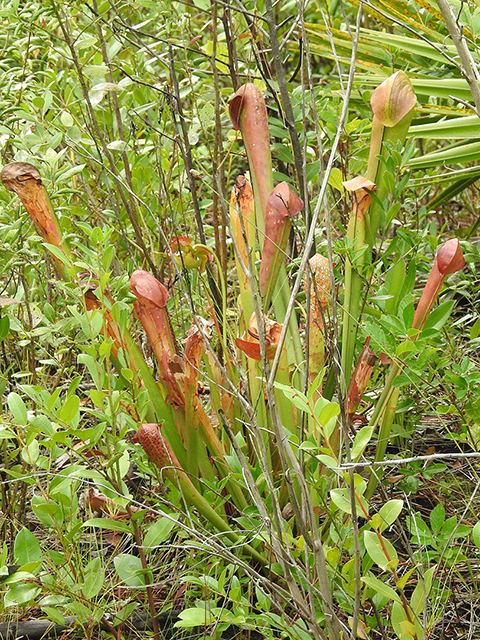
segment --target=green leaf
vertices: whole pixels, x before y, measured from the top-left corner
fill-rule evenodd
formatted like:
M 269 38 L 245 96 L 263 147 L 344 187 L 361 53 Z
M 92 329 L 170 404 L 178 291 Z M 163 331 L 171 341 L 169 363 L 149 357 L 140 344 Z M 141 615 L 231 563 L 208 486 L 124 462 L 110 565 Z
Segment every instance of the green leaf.
M 90 527 L 109 530 L 118 531 L 126 533 L 131 533 L 132 531 L 131 526 L 125 522 L 114 520 L 107 518 L 94 518 L 88 520 L 83 523 L 82 527 Z
M 27 529 L 23 528 L 18 533 L 15 538 L 14 547 L 14 562 L 23 566 L 31 562 L 36 562 L 42 560 L 42 551 L 39 543 L 35 535 Z
M 339 191 L 343 193 L 344 189 L 343 183 L 343 175 L 341 170 L 337 167 L 333 167 L 329 175 L 328 184 L 333 187 Z
M 85 598 L 90 599 L 98 595 L 102 588 L 105 578 L 105 573 L 99 557 L 98 557 L 91 560 L 86 566 L 84 576 L 84 582 L 82 588 L 82 592 Z
M 35 438 L 30 444 L 22 449 L 21 455 L 23 460 L 28 464 L 35 465 L 38 459 L 40 454 L 40 450 L 38 441 Z
M 403 501 L 399 499 L 392 499 L 382 506 L 378 514 L 380 516 L 380 520 L 381 524 L 379 528 L 380 532 L 382 532 L 392 524 L 396 521 L 402 510 L 403 506 Z
M 113 626 L 116 626 L 122 622 L 126 621 L 131 615 L 135 609 L 139 606 L 139 602 L 131 602 L 126 605 L 122 606 L 122 608 L 117 614 L 113 620 Z
M 79 416 L 80 400 L 78 396 L 74 395 L 69 397 L 63 405 L 58 413 L 59 419 L 65 423 L 75 428 L 78 424 L 79 420 Z
M 470 330 L 470 340 L 473 340 L 479 336 L 480 332 L 480 318 L 477 318 L 477 319 L 473 325 Z
M 332 418 L 336 418 L 340 413 L 340 407 L 337 403 L 333 402 L 329 402 L 321 411 L 318 419 L 321 425 L 326 426 Z
M 472 530 L 472 539 L 475 545 L 479 548 L 480 548 L 480 521 L 478 521 L 474 526 Z
M 22 425 L 27 425 L 27 409 L 25 404 L 19 394 L 15 392 L 11 392 L 8 396 L 7 401 L 9 409 L 13 417 L 16 422 Z
M 360 429 L 356 435 L 352 446 L 351 453 L 351 458 L 356 462 L 365 449 L 371 438 L 375 428 L 374 426 L 365 426 Z
M 50 620 L 55 623 L 60 625 L 65 626 L 65 618 L 56 607 L 45 606 L 42 604 L 41 608 L 45 615 L 47 615 Z
M 431 312 L 428 317 L 424 326 L 423 331 L 434 329 L 438 331 L 443 327 L 449 318 L 453 309 L 455 305 L 455 300 L 448 300 L 440 305 Z
M 50 253 L 51 253 L 57 258 L 64 264 L 67 266 L 70 264 L 70 258 L 60 249 L 57 246 L 44 242 L 44 245 Z
M 27 583 L 19 583 L 10 588 L 4 598 L 4 603 L 5 607 L 9 607 L 13 606 L 26 604 L 34 600 L 41 592 L 41 588 L 35 585 Z
M 427 545 L 436 546 L 434 537 L 432 535 L 431 531 L 421 517 L 417 513 L 413 516 L 406 516 L 406 524 L 407 528 L 413 537 L 414 544 Z
M 405 272 L 406 268 L 405 264 L 405 260 L 402 259 L 397 261 L 388 273 L 389 278 L 388 285 L 388 293 L 391 297 L 385 301 L 385 308 L 388 314 L 392 315 L 396 314 L 398 306 L 400 294 L 405 280 Z M 392 218 L 396 215 L 400 209 L 400 204 L 396 203 L 398 207 Z M 390 215 L 390 210 L 387 217 L 387 219 Z M 392 209 L 396 206 L 394 205 Z
M 4 340 L 7 337 L 10 330 L 10 319 L 8 315 L 0 317 L 0 340 Z
M 336 460 L 331 456 L 325 454 L 321 454 L 316 456 L 316 458 L 320 463 L 329 468 L 337 468 L 339 464 L 337 460 Z
M 479 129 L 478 116 L 459 117 L 421 125 L 410 126 L 409 134 L 420 138 L 449 140 L 467 138 L 478 138 L 479 134 Z
M 380 540 L 378 535 L 372 531 L 364 531 L 364 537 L 365 547 L 371 559 L 381 568 L 386 571 L 390 571 L 398 565 L 398 556 L 396 551 L 391 543 L 382 536 Z
M 430 523 L 431 529 L 434 535 L 438 535 L 440 532 L 445 521 L 445 510 L 443 504 L 439 502 L 435 507 L 430 514 Z
M 373 589 L 377 593 L 395 602 L 401 603 L 401 598 L 392 587 L 389 586 L 377 578 L 372 576 L 361 576 L 361 581 Z
M 292 403 L 295 407 L 310 414 L 307 397 L 301 392 L 294 388 L 275 381 L 274 386 L 284 394 Z
M 193 608 L 186 609 L 179 614 L 180 620 L 175 623 L 174 626 L 180 628 L 188 628 L 200 626 L 205 626 L 209 625 L 214 621 L 216 617 L 212 611 L 205 608 L 195 607 Z
M 480 142 L 475 143 L 456 145 L 445 150 L 427 154 L 419 158 L 416 158 L 409 161 L 409 166 L 416 169 L 438 166 L 442 166 L 446 163 L 448 164 L 452 163 L 459 164 L 469 162 L 473 162 L 480 159 Z
M 74 125 L 74 120 L 72 116 L 69 112 L 66 111 L 62 111 L 60 118 L 61 122 L 65 127 L 69 128 Z
M 163 543 L 170 537 L 170 534 L 176 524 L 175 520 L 166 517 L 162 517 L 152 524 L 149 528 L 143 540 L 143 546 L 145 550 L 145 553 L 150 553 L 154 547 Z
M 62 512 L 58 504 L 54 502 L 49 502 L 42 496 L 36 496 L 32 497 L 32 510 L 40 521 L 47 526 L 55 529 L 57 525 L 61 525 L 64 519 Z
M 411 636 L 406 636 L 403 632 L 404 624 L 408 622 L 408 618 L 403 606 L 400 602 L 396 601 L 392 606 L 391 615 L 391 622 L 394 629 L 398 637 L 402 640 L 411 640 Z M 413 617 L 413 613 L 408 607 L 411 617 Z
M 405 587 L 410 577 L 416 569 L 416 567 L 413 567 L 403 575 L 402 576 L 396 583 L 398 588 L 403 590 Z
M 83 169 L 85 168 L 86 164 L 81 164 L 83 165 L 79 165 L 72 167 L 65 171 L 56 178 L 56 182 L 65 182 L 67 181 L 74 176 L 82 172 Z
M 127 554 L 120 554 L 114 558 L 114 564 L 116 572 L 122 581 L 129 587 L 139 587 L 144 586 L 145 582 L 142 565 L 140 558 Z
M 350 498 L 348 494 L 346 489 L 337 488 L 330 491 L 330 495 L 333 503 L 342 511 L 347 514 L 351 515 L 351 507 Z

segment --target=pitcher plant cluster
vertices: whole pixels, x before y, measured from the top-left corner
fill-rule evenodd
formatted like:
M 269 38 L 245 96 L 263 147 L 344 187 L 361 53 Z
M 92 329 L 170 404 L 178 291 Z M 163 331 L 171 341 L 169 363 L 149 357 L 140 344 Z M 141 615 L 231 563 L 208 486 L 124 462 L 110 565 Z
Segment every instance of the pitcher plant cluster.
M 463 268 L 464 262 L 459 242 L 452 238 L 439 248 L 401 348 L 393 355 L 380 353 L 370 337 L 361 341 L 365 302 L 379 249 L 377 237 L 390 231 L 391 182 L 385 178 L 391 151 L 404 145 L 417 100 L 409 78 L 399 70 L 374 91 L 371 98 L 373 116 L 369 159 L 363 176 L 354 176 L 343 185 L 351 195 L 351 212 L 344 242 L 344 286 L 339 295 L 333 267 L 325 253 L 310 256 L 304 276 L 305 308 L 294 305 L 285 257 L 294 221 L 304 207 L 304 202 L 287 181 L 274 185 L 267 111 L 264 98 L 257 85 L 248 82 L 237 91 L 229 104 L 232 126 L 241 132 L 248 163 L 244 175 L 237 176 L 226 207 L 235 268 L 233 287 L 229 289 L 213 250 L 184 235 L 164 239 L 172 269 L 184 283 L 186 270 L 215 273 L 221 283 L 222 304 L 208 303 L 208 318 L 198 315 L 189 300 L 192 322 L 188 335 L 179 335 L 169 311 L 169 289 L 149 272 L 138 268 L 131 276 L 132 311 L 145 332 L 155 359 L 154 371 L 137 344 L 135 321 L 123 322 L 106 283 L 87 271 L 64 236 L 52 209 L 38 170 L 25 162 L 6 165 L 0 176 L 5 187 L 18 195 L 46 243 L 59 278 L 79 285 L 87 315 L 102 313 L 104 339 L 110 346 L 109 354 L 119 380 L 138 398 L 139 389 L 147 399 L 143 422 L 135 404 L 129 409 L 139 424 L 133 440 L 168 485 L 179 490 L 186 508 L 227 547 L 244 556 L 259 574 L 270 575 L 285 599 L 291 597 L 296 611 L 314 637 L 344 638 L 353 627 L 361 638 L 369 635 L 359 619 L 358 602 L 376 592 L 392 602 L 392 625 L 401 637 L 422 638 L 422 606 L 415 607 L 404 592 L 405 580 L 397 574 L 398 555 L 382 532 L 401 514 L 402 502 L 391 500 L 378 514 L 370 515 L 368 502 L 382 477 L 378 467 L 366 465 L 362 476 L 343 464 L 384 460 L 400 395 L 396 380 L 405 367 L 401 355 L 412 349 L 424 329 L 447 276 Z M 341 576 L 335 572 L 333 549 L 338 549 L 328 522 L 321 520 L 327 504 L 338 529 L 346 530 L 358 515 L 366 522 L 359 532 L 364 552 L 378 572 L 361 571 L 360 555 Z M 406 259 L 396 257 L 395 276 L 380 312 L 395 317 L 403 307 Z M 339 296 L 341 314 L 338 341 L 332 345 L 332 296 Z M 368 389 L 377 367 L 387 368 L 381 390 Z M 344 596 L 339 602 L 349 613 L 348 624 L 338 614 L 338 591 L 340 583 Z M 355 430 L 360 404 L 369 408 L 362 427 Z M 210 392 L 206 400 L 199 389 L 207 380 Z M 392 586 L 382 583 L 382 571 Z

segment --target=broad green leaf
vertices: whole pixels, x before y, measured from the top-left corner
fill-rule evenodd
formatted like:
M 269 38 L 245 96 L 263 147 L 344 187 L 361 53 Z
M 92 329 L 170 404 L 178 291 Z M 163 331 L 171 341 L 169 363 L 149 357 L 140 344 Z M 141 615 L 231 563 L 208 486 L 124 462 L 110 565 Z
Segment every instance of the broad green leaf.
M 134 610 L 138 607 L 140 603 L 136 602 L 131 602 L 126 605 L 121 607 L 122 608 L 117 614 L 113 620 L 113 625 L 116 626 L 122 622 L 126 621 L 130 617 Z
M 110 142 L 107 146 L 108 150 L 120 151 L 122 152 L 128 149 L 128 144 L 126 141 L 122 140 L 117 140 Z
M 406 516 L 406 525 L 413 538 L 414 544 L 427 545 L 431 545 L 435 546 L 435 540 L 430 530 L 419 514 L 415 514 L 414 516 Z
M 393 315 L 397 312 L 399 298 L 405 279 L 405 271 L 406 269 L 405 260 L 402 259 L 397 261 L 388 273 L 389 278 L 388 283 L 389 284 L 388 293 L 391 297 L 385 301 L 385 308 L 388 314 Z
M 470 340 L 473 340 L 479 336 L 480 332 L 480 318 L 477 318 L 477 319 L 473 325 L 470 330 Z
M 303 411 L 310 413 L 307 397 L 301 392 L 294 388 L 275 381 L 274 384 L 275 388 L 279 390 L 291 401 L 294 406 Z
M 66 111 L 62 111 L 60 118 L 61 122 L 65 127 L 69 128 L 74 125 L 74 120 L 72 116 L 69 112 Z
M 381 568 L 386 571 L 390 571 L 398 565 L 398 556 L 396 551 L 392 544 L 387 539 L 382 536 L 380 540 L 378 535 L 371 531 L 364 531 L 364 537 L 365 547 L 371 559 Z
M 145 582 L 142 565 L 140 558 L 129 554 L 120 554 L 114 558 L 114 564 L 116 572 L 122 581 L 129 587 L 139 587 L 144 586 Z
M 401 602 L 401 598 L 394 589 L 377 578 L 373 576 L 362 576 L 361 581 L 381 595 L 395 602 Z
M 56 178 L 56 182 L 65 182 L 67 181 L 74 176 L 82 172 L 86 165 L 82 164 L 83 165 L 79 165 L 72 167 L 66 171 L 62 173 Z
M 323 454 L 321 454 L 316 456 L 317 460 L 322 464 L 329 468 L 337 468 L 339 463 L 333 457 Z
M 347 488 L 337 488 L 330 491 L 330 496 L 333 503 L 342 511 L 350 515 L 351 515 L 351 503 L 349 491 Z M 364 517 L 368 514 L 368 504 L 361 493 L 365 490 L 365 485 L 360 490 L 356 489 L 355 501 L 356 505 L 357 515 Z
M 403 590 L 408 581 L 410 577 L 416 569 L 416 567 L 413 567 L 403 575 L 402 576 L 397 582 L 397 586 L 398 588 Z
M 374 426 L 365 426 L 360 429 L 357 433 L 354 440 L 351 451 L 351 456 L 352 460 L 357 461 L 365 449 L 371 438 L 375 428 Z
M 46 606 L 42 605 L 41 608 L 45 615 L 48 616 L 48 619 L 55 623 L 60 625 L 65 626 L 66 622 L 65 623 L 65 618 L 57 608 L 55 607 Z
M 391 612 L 391 622 L 394 629 L 398 637 L 402 640 L 412 640 L 412 635 L 408 636 L 404 634 L 405 624 L 409 624 L 407 614 L 400 602 L 394 602 Z M 409 607 L 408 608 L 410 617 L 413 619 L 413 613 Z
M 83 523 L 82 527 L 90 527 L 109 530 L 118 531 L 126 533 L 131 533 L 132 530 L 130 525 L 125 522 L 121 521 L 114 520 L 107 518 L 95 518 L 87 520 Z
M 445 509 L 442 503 L 438 503 L 435 507 L 430 514 L 430 523 L 431 529 L 434 535 L 438 535 L 440 532 L 445 521 Z
M 171 532 L 177 523 L 172 518 L 162 517 L 152 524 L 149 528 L 143 540 L 143 546 L 145 550 L 145 553 L 150 553 L 156 545 L 160 545 L 168 539 L 169 539 Z
M 455 305 L 455 300 L 448 300 L 434 309 L 429 315 L 424 326 L 423 331 L 434 329 L 438 331 L 443 327 L 449 318 L 453 309 Z
M 50 420 L 43 414 L 39 414 L 29 418 L 29 422 L 35 429 L 39 431 L 43 434 L 47 436 L 51 437 L 55 435 L 56 431 Z
M 69 425 L 76 427 L 78 423 L 79 418 L 79 414 L 80 400 L 78 396 L 74 395 L 68 398 L 61 408 L 58 414 L 60 420 Z
M 39 457 L 40 453 L 39 443 L 35 438 L 30 444 L 22 449 L 21 455 L 23 460 L 28 464 L 35 465 Z
M 8 315 L 7 315 L 0 317 L 0 340 L 4 340 L 7 337 L 10 330 L 10 319 Z
M 331 170 L 330 176 L 329 174 L 328 184 L 336 189 L 342 193 L 343 193 L 344 189 L 343 183 L 343 176 L 342 172 L 339 168 L 335 167 Z
M 402 510 L 403 506 L 403 501 L 399 499 L 392 499 L 382 506 L 382 507 L 378 513 L 380 517 L 381 524 L 379 528 L 380 532 L 382 532 L 392 524 L 396 521 Z
M 342 511 L 347 514 L 351 515 L 351 507 L 350 498 L 346 489 L 337 488 L 330 491 L 330 495 L 333 503 Z
M 98 595 L 103 586 L 105 578 L 105 573 L 99 557 L 98 557 L 91 560 L 86 566 L 84 574 L 84 582 L 82 588 L 82 592 L 85 598 L 90 599 Z
M 209 625 L 214 621 L 216 617 L 213 612 L 206 608 L 195 607 L 193 608 L 186 609 L 179 614 L 180 621 L 175 622 L 174 627 L 181 628 L 188 628 L 200 626 L 201 627 Z
M 14 547 L 14 559 L 15 563 L 22 565 L 32 562 L 36 562 L 42 559 L 43 554 L 38 540 L 34 534 L 24 527 L 24 528 L 19 531 L 15 538 Z
M 70 263 L 70 259 L 61 249 L 54 245 L 44 242 L 43 244 L 47 249 L 47 250 L 55 256 L 59 261 L 68 266 Z
M 480 521 L 474 525 L 474 526 L 472 530 L 472 539 L 475 544 L 479 549 L 480 547 Z
M 329 402 L 326 406 L 324 406 L 320 413 L 319 418 L 319 422 L 325 427 L 329 422 L 331 420 L 340 414 L 340 407 L 337 403 L 333 402 Z
M 16 422 L 22 425 L 27 425 L 27 409 L 25 404 L 19 394 L 15 392 L 11 392 L 8 396 L 7 401 L 9 409 L 13 417 Z
M 331 402 L 321 396 L 315 404 L 314 413 L 323 429 L 325 436 L 328 437 L 332 434 L 336 426 L 337 416 L 339 413 L 339 406 L 337 403 Z
M 53 502 L 49 502 L 42 496 L 34 496 L 32 499 L 32 507 L 33 511 L 39 520 L 48 527 L 55 528 L 62 525 L 64 519 L 62 511 L 57 503 Z
M 424 611 L 425 603 L 425 590 L 428 596 L 430 591 L 435 571 L 437 566 L 433 566 L 425 572 L 423 582 L 419 578 L 419 580 L 414 590 L 410 600 L 410 605 L 416 617 Z
M 10 588 L 4 597 L 4 603 L 5 607 L 9 607 L 13 606 L 26 604 L 34 600 L 41 592 L 41 588 L 33 584 L 27 583 L 19 583 Z

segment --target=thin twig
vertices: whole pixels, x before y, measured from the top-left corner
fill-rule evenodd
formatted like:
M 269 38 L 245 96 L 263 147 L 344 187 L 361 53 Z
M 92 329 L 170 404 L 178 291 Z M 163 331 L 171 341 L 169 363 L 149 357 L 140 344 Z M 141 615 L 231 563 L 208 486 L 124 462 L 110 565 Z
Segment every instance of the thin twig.
M 480 452 L 474 452 L 462 453 L 455 453 L 435 454 L 420 456 L 416 456 L 400 459 L 393 459 L 374 462 L 364 462 L 346 463 L 336 467 L 332 467 L 333 470 L 338 471 L 343 471 L 352 468 L 360 470 L 368 468 L 371 468 L 387 466 L 400 466 L 406 463 L 441 460 L 452 460 L 474 458 L 480 458 Z
M 480 117 L 480 86 L 479 88 L 480 76 L 476 64 L 468 48 L 460 26 L 447 0 L 436 0 L 438 6 L 441 12 L 450 35 L 458 52 L 462 64 L 461 73 L 469 85 L 474 102 L 477 115 Z
M 271 0 L 265 0 L 266 14 L 266 18 L 269 30 L 270 40 L 270 44 L 272 51 L 277 79 L 283 106 L 285 121 L 287 125 L 289 132 L 293 150 L 295 169 L 299 186 L 300 193 L 304 194 L 305 190 L 304 186 L 305 180 L 303 169 L 303 157 L 299 137 L 296 127 L 294 115 L 286 78 L 285 69 L 282 61 L 277 28 Z M 307 226 L 311 223 L 307 214 Z M 307 207 L 309 203 L 305 203 Z

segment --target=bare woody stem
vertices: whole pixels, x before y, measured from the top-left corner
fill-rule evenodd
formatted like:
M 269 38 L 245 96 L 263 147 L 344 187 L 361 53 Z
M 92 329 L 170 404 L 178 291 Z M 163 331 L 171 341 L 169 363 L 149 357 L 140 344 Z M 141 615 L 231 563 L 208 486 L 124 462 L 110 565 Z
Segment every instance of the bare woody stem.
M 472 55 L 467 46 L 465 38 L 462 33 L 462 29 L 454 15 L 451 7 L 447 0 L 435 0 L 441 12 L 450 35 L 458 52 L 462 65 L 461 72 L 468 84 L 475 104 L 475 111 L 480 118 L 480 75 Z

